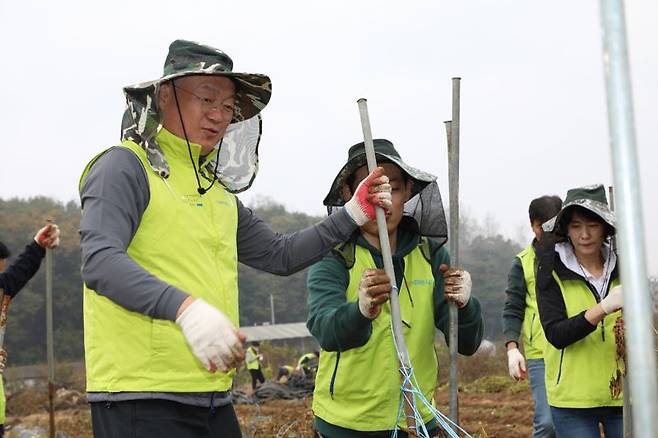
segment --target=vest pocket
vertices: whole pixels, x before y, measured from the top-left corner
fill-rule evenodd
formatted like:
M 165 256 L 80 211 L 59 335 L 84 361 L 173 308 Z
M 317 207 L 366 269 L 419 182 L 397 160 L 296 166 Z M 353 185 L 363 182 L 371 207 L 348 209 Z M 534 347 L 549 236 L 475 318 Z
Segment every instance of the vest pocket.
M 337 373 L 340 357 L 340 351 L 337 351 L 336 355 L 336 359 L 334 368 L 330 382 L 329 389 L 330 394 L 332 401 L 334 398 L 334 391 L 335 381 Z
M 563 362 L 564 353 L 564 349 L 563 348 L 560 352 L 560 360 L 559 365 L 557 378 L 556 385 L 559 384 L 562 372 Z

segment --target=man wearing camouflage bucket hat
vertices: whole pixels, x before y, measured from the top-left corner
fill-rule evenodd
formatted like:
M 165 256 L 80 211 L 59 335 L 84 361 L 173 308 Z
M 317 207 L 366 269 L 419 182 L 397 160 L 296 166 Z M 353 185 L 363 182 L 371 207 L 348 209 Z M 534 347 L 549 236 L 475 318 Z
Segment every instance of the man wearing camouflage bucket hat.
M 536 279 L 537 302 L 542 326 L 548 342 L 544 350 L 546 392 L 557 437 L 598 437 L 601 422 L 607 438 L 621 438 L 623 434 L 623 391 L 621 385 L 622 362 L 616 355 L 615 325 L 623 328 L 620 311 L 623 305 L 623 291 L 620 284 L 617 260 L 611 239 L 615 232 L 615 216 L 608 206 L 604 188 L 601 184 L 568 190 L 562 209 L 555 217 L 543 225 L 545 233 L 537 248 L 538 265 Z
M 365 224 L 347 240 L 310 269 L 308 277 L 309 301 L 309 315 L 307 325 L 322 347 L 313 400 L 316 428 L 322 437 L 338 438 L 369 437 L 390 437 L 399 414 L 400 386 L 399 365 L 390 328 L 391 319 L 390 308 L 386 304 L 392 291 L 389 278 L 383 269 L 377 225 L 374 220 Z M 383 167 L 392 187 L 392 207 L 386 218 L 407 346 L 420 390 L 428 400 L 433 400 L 437 382 L 438 365 L 434 348 L 435 328 L 441 330 L 448 340 L 448 301 L 455 302 L 459 308 L 459 330 L 458 349 L 461 354 L 470 355 L 476 351 L 482 339 L 484 323 L 479 302 L 471 293 L 470 275 L 462 269 L 448 269 L 450 262 L 446 247 L 447 227 L 436 177 L 406 164 L 390 141 L 375 138 L 374 147 L 378 163 Z M 364 143 L 359 143 L 349 149 L 347 162 L 338 173 L 324 202 L 330 208 L 343 205 L 351 196 L 357 185 L 367 174 Z M 432 435 L 439 430 L 429 410 L 419 404 L 420 413 Z M 402 418 L 401 427 L 407 427 Z
M 127 102 L 122 124 L 122 143 L 97 155 L 86 167 L 79 183 L 82 207 L 81 240 L 87 385 L 95 437 L 155 436 L 196 437 L 241 437 L 229 390 L 236 367 L 244 358 L 244 336 L 238 329 L 237 262 L 285 276 L 308 266 L 374 216 L 374 206 L 390 207 L 390 184 L 379 168 L 368 176 L 339 213 L 310 228 L 288 235 L 279 235 L 251 213 L 234 195 L 252 185 L 258 166 L 258 146 L 262 129 L 260 113 L 272 95 L 270 79 L 264 75 L 233 72 L 232 60 L 219 49 L 180 39 L 171 43 L 161 79 L 123 88 Z

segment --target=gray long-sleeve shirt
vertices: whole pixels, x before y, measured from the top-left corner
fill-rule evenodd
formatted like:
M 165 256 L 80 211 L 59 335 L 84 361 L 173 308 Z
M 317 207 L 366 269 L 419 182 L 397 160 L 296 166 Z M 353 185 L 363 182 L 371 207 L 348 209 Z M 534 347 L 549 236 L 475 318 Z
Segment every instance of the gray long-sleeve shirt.
M 126 252 L 150 200 L 149 185 L 145 171 L 139 159 L 129 150 L 122 148 L 112 148 L 97 160 L 89 171 L 81 188 L 81 203 L 83 211 L 81 226 L 82 279 L 87 286 L 125 308 L 154 318 L 174 320 L 177 310 L 188 294 L 151 274 L 132 259 Z M 344 208 L 315 225 L 291 234 L 277 234 L 237 199 L 238 218 L 237 241 L 238 260 L 254 268 L 280 275 L 289 275 L 315 263 L 335 245 L 346 240 L 357 227 Z M 179 394 L 165 393 L 89 393 L 89 402 L 158 398 L 199 406 L 220 405 L 230 402 L 230 398 L 212 393 Z
M 81 201 L 83 212 L 81 225 L 82 279 L 90 288 L 128 309 L 154 318 L 174 320 L 177 310 L 188 294 L 154 276 L 139 265 L 125 252 L 136 232 L 150 199 L 148 180 L 143 167 L 137 157 L 129 150 L 122 148 L 113 148 L 99 158 L 90 170 L 81 189 Z M 280 275 L 289 275 L 302 269 L 317 261 L 335 245 L 347 239 L 357 226 L 343 208 L 315 225 L 294 233 L 285 235 L 276 233 L 238 200 L 237 204 L 238 214 L 237 247 L 239 261 L 254 268 Z

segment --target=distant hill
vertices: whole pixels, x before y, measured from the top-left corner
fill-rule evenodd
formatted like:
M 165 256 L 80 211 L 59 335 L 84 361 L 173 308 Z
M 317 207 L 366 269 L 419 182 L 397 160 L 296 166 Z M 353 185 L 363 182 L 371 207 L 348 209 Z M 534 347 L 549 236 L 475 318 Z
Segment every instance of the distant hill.
M 81 277 L 80 272 L 79 228 L 80 208 L 74 201 L 64 204 L 45 197 L 0 200 L 0 238 L 16 256 L 48 217 L 54 219 L 62 229 L 62 242 L 54 257 L 55 334 L 57 360 L 79 360 L 83 354 Z M 485 233 L 477 221 L 464 216 L 462 224 L 461 256 L 464 267 L 471 272 L 474 286 L 473 294 L 481 300 L 486 320 L 486 337 L 495 339 L 502 335 L 501 315 L 508 270 L 515 255 L 521 248 L 518 244 L 498 234 Z M 240 312 L 242 326 L 259 324 L 270 320 L 270 293 L 273 297 L 276 323 L 305 321 L 307 311 L 306 270 L 288 277 L 281 277 L 257 271 L 241 264 L 239 268 Z M 15 299 L 10 310 L 6 339 L 6 347 L 11 365 L 38 363 L 45 361 L 45 320 L 44 279 L 43 268 Z M 318 222 L 322 218 L 289 211 L 275 200 L 261 199 L 253 208 L 255 214 L 270 224 L 275 231 L 283 233 L 296 231 Z

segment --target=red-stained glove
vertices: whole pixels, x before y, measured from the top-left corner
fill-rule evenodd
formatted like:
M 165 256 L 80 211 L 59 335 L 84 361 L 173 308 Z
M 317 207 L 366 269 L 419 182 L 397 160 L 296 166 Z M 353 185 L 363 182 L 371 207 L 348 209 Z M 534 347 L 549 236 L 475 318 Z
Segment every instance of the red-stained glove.
M 44 248 L 50 249 L 54 249 L 59 245 L 60 241 L 60 232 L 58 226 L 55 224 L 49 224 L 44 227 L 40 229 L 37 233 L 34 238 L 35 242 Z
M 378 206 L 388 210 L 392 207 L 391 187 L 387 176 L 383 174 L 383 167 L 377 167 L 358 185 L 352 198 L 345 204 L 345 208 L 350 216 L 359 227 L 375 219 L 375 207 Z

